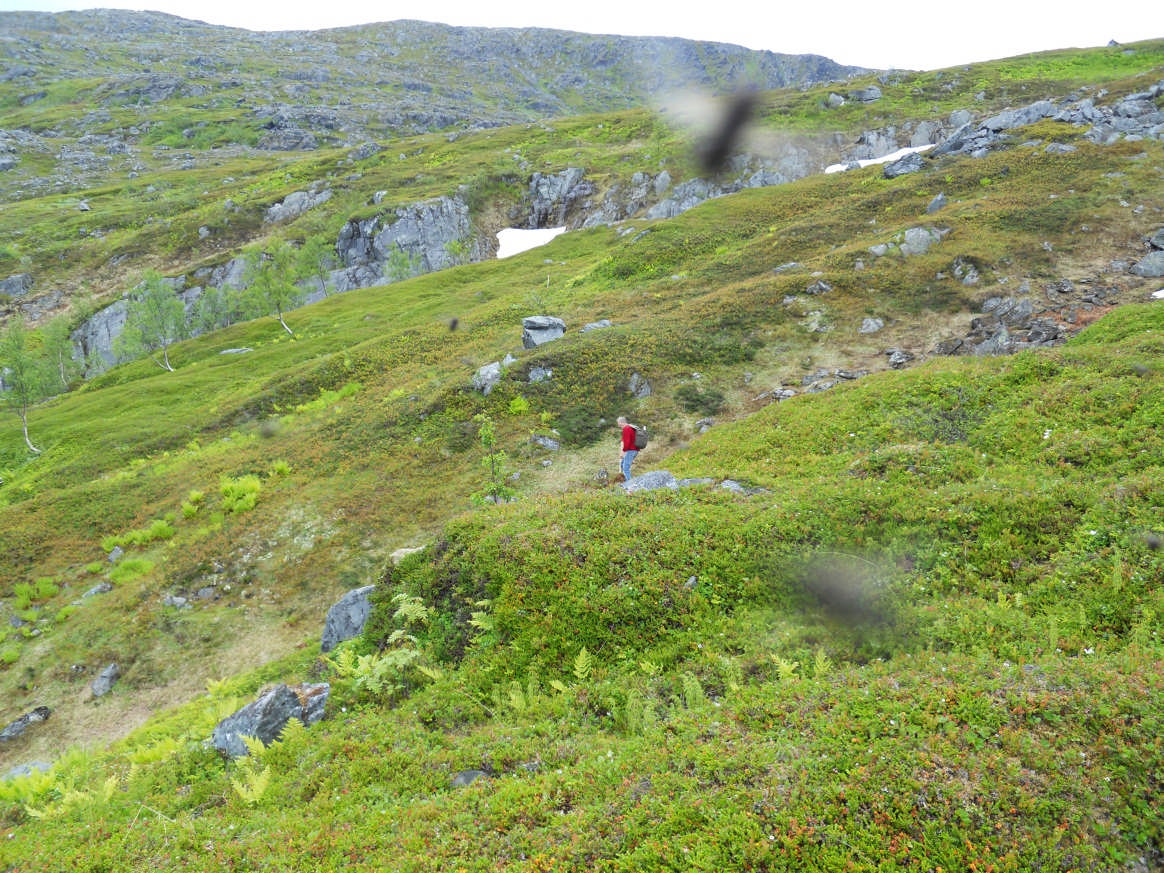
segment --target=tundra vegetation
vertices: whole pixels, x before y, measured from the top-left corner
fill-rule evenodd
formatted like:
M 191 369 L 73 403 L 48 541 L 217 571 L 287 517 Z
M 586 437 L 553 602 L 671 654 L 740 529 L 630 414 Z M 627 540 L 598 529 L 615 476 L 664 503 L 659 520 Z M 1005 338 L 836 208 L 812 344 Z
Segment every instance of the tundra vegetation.
M 53 716 L 0 749 L 5 768 L 45 761 L 0 781 L 0 855 L 5 870 L 1123 870 L 1164 865 L 1164 824 L 1158 811 L 1163 763 L 1164 305 L 1126 267 L 1161 224 L 1162 143 L 1151 139 L 1100 145 L 1046 121 L 985 156 L 941 158 L 893 180 L 874 167 L 722 196 L 669 219 L 567 232 L 536 252 L 443 270 L 329 296 L 289 313 L 290 275 L 319 278 L 320 249 L 350 217 L 375 214 L 378 190 L 404 204 L 470 186 L 479 223 L 518 206 L 528 172 L 582 165 L 606 186 L 644 168 L 694 172 L 689 138 L 643 109 L 468 132 L 417 135 L 357 161 L 343 149 L 273 155 L 242 148 L 253 135 L 224 121 L 186 138 L 184 118 L 150 135 L 191 151 L 241 145 L 191 170 L 159 162 L 144 176 L 78 192 L 92 211 L 61 216 L 59 193 L 6 203 L 5 261 L 75 282 L 75 314 L 203 262 L 249 250 L 260 306 L 187 340 L 145 317 L 154 348 L 87 381 L 60 369 L 59 332 L 11 318 L 4 329 L 5 364 L 30 362 L 27 402 L 10 390 L 0 442 L 0 694 L 12 718 L 45 704 Z M 1057 53 L 928 73 L 895 73 L 882 102 L 829 108 L 827 86 L 765 93 L 757 98 L 757 125 L 774 136 L 853 134 L 986 102 L 989 109 L 1085 89 L 1132 94 L 1164 79 L 1164 42 Z M 1068 343 L 1006 356 L 933 356 L 937 341 L 965 333 L 987 299 L 1019 292 L 1051 297 L 1063 282 L 1107 290 L 1107 306 L 1080 306 Z M 205 743 L 215 725 L 273 682 L 331 681 L 328 717 L 228 762 Z M 595 479 L 617 459 L 613 419 L 623 411 L 652 427 L 640 464 L 698 484 L 633 495 Z M 320 653 L 321 617 L 342 592 L 372 582 L 374 610 L 362 636 Z M 325 205 L 275 229 L 261 223 L 266 208 L 321 178 L 336 192 Z M 925 222 L 949 231 L 921 255 L 874 257 L 869 249 Z M 553 313 L 571 328 L 559 341 L 521 350 L 522 317 Z M 475 369 L 513 352 L 515 359 L 488 395 L 470 387 Z M 123 674 L 112 694 L 87 700 L 86 685 L 113 660 Z M 837 370 L 864 374 L 815 393 L 804 386 Z M 889 369 L 889 349 L 913 351 L 912 366 Z M 973 286 L 953 273 L 968 262 L 985 278 Z M 628 390 L 635 373 L 650 380 L 649 396 Z M 950 204 L 936 217 L 925 210 L 939 192 Z M 557 452 L 530 438 L 553 434 Z

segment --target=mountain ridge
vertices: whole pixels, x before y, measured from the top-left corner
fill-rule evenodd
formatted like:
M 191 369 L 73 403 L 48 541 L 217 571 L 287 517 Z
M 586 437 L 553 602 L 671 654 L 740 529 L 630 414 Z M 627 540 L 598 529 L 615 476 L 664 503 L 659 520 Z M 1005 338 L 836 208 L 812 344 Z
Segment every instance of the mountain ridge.
M 676 89 L 701 87 L 723 92 L 747 86 L 767 89 L 843 78 L 866 71 L 813 55 L 787 55 L 675 38 L 599 36 L 544 29 L 461 28 L 408 20 L 320 31 L 252 32 L 201 24 L 169 16 L 101 11 L 47 14 L 0 13 L 9 35 L 3 46 L 10 62 L 9 81 L 15 72 L 27 87 L 21 103 L 36 102 L 38 81 L 57 82 L 72 77 L 159 75 L 162 69 L 185 77 L 187 85 L 170 87 L 184 97 L 229 94 L 251 112 L 260 107 L 261 93 L 291 106 L 317 104 L 319 85 L 330 83 L 346 93 L 330 105 L 340 129 L 315 130 L 331 144 L 359 144 L 360 138 L 447 128 L 503 124 L 640 105 Z M 118 43 L 101 51 L 79 41 L 115 37 Z M 149 92 L 124 90 L 111 93 L 112 99 L 150 98 Z M 50 25 L 54 28 L 43 32 L 27 25 Z M 248 74 L 259 77 L 246 92 Z M 175 26 L 182 32 L 182 41 L 173 41 Z M 383 122 L 368 121 L 374 115 L 386 116 Z

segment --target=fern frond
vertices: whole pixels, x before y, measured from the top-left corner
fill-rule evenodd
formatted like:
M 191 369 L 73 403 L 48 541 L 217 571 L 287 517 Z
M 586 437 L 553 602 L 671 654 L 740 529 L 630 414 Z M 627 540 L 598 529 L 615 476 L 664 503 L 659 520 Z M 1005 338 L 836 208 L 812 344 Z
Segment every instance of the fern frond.
M 285 724 L 279 736 L 278 743 L 284 743 L 293 744 L 301 740 L 307 734 L 307 728 L 299 718 L 291 717 Z
M 63 813 L 82 806 L 88 807 L 92 805 L 93 797 L 89 792 L 72 789 L 68 789 L 63 794 L 60 800 L 56 805 L 56 809 Z
M 524 712 L 527 706 L 527 701 L 522 689 L 521 685 L 517 680 L 513 680 L 509 686 L 509 701 L 510 705 L 515 712 L 520 713 Z
M 689 671 L 681 675 L 682 688 L 685 704 L 689 710 L 699 707 L 707 700 L 703 689 L 697 677 Z
M 796 677 L 796 673 L 799 667 L 797 662 L 774 656 L 774 660 L 776 664 L 779 677 L 782 682 L 792 682 Z
M 36 768 L 32 768 L 26 773 L 22 775 L 0 780 L 0 801 L 25 805 L 49 793 L 56 786 L 56 776 L 51 772 L 46 772 Z
M 335 670 L 338 676 L 345 678 L 351 677 L 355 671 L 357 660 L 356 655 L 350 647 L 343 647 L 337 650 L 334 657 L 325 657 L 325 662 Z
M 393 601 L 397 606 L 393 616 L 395 620 L 399 621 L 403 620 L 406 624 L 423 623 L 427 622 L 431 611 L 420 598 L 404 593 L 400 593 L 394 596 Z
M 243 779 L 231 777 L 231 783 L 232 787 L 241 800 L 248 806 L 255 806 L 260 802 L 270 782 L 271 770 L 268 766 L 259 771 L 246 767 L 240 768 Z
M 169 758 L 180 750 L 182 745 L 176 737 L 165 737 L 149 746 L 136 748 L 129 754 L 129 758 L 132 763 L 141 764 L 155 763 Z
M 387 647 L 403 645 L 404 644 L 415 646 L 418 642 L 416 638 L 405 629 L 401 628 L 393 631 L 387 639 Z
M 241 699 L 233 696 L 216 701 L 209 711 L 210 719 L 216 724 L 238 711 L 241 707 L 242 703 Z
M 588 679 L 593 664 L 591 656 L 585 646 L 583 646 L 575 660 L 573 668 L 573 675 L 580 681 L 584 681 Z
M 473 611 L 469 623 L 469 624 L 482 632 L 489 632 L 495 629 L 494 618 L 484 611 Z
M 261 740 L 256 737 L 243 735 L 241 738 L 245 745 L 249 755 L 253 758 L 260 759 L 266 750 L 266 746 Z
M 827 674 L 833 670 L 834 665 L 822 648 L 818 649 L 814 660 L 813 673 L 814 677 L 821 677 Z
M 627 693 L 624 714 L 625 727 L 628 734 L 633 735 L 641 733 L 643 726 L 643 718 L 645 706 L 643 696 L 638 692 L 633 690 Z
M 737 692 L 742 686 L 744 682 L 743 671 L 739 663 L 733 658 L 726 656 L 721 656 L 720 661 L 723 671 L 726 689 L 733 693 Z
M 210 679 L 206 679 L 206 687 L 208 695 L 212 698 L 217 698 L 223 696 L 227 693 L 227 688 L 230 680 L 225 678 L 220 680 Z

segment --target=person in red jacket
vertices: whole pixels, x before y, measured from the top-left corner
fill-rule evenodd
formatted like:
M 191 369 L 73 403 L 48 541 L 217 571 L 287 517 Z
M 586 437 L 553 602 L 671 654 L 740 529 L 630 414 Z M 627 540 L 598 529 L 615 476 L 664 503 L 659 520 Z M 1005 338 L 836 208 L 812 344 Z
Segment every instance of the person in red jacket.
M 621 430 L 621 443 L 620 468 L 625 481 L 629 481 L 631 477 L 631 466 L 638 453 L 635 443 L 635 429 L 625 417 L 621 416 L 616 420 Z

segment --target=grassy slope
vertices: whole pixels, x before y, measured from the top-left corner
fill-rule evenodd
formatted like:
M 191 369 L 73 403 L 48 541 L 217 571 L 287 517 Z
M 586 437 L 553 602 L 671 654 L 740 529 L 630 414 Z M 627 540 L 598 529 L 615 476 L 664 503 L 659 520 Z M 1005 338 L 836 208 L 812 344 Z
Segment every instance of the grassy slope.
M 1159 862 L 1161 831 L 1153 806 L 1161 764 L 1160 557 L 1149 534 L 1164 526 L 1156 489 L 1163 471 L 1160 308 L 1120 308 L 1060 351 L 989 361 L 947 361 L 774 406 L 738 424 L 713 430 L 671 461 L 688 474 L 724 468 L 773 488 L 748 498 L 705 489 L 636 497 L 582 493 L 474 513 L 445 528 L 438 550 L 407 560 L 388 583 L 442 608 L 420 642 L 440 676 L 394 708 L 338 682 L 332 719 L 275 746 L 261 758 L 272 782 L 251 805 L 230 784 L 245 775 L 199 747 L 212 722 L 259 682 L 310 674 L 310 650 L 247 680 L 222 685 L 100 758 L 76 754 L 29 804 L 49 819 L 9 818 L 14 869 L 212 869 L 384 869 L 712 869 L 758 867 L 769 869 L 1134 869 Z M 831 572 L 863 581 L 885 623 L 838 626 L 806 595 L 814 561 L 839 555 L 860 559 Z M 463 768 L 489 769 L 494 778 L 455 790 L 450 777 Z M 487 597 L 490 626 L 465 620 Z
M 1159 185 L 1158 143 L 1047 156 L 1023 149 L 887 183 L 873 170 L 724 198 L 639 235 L 569 234 L 538 253 L 337 297 L 295 315 L 296 341 L 268 319 L 178 348 L 176 374 L 131 364 L 35 413 L 47 458 L 19 463 L 19 434 L 4 435 L 3 571 L 15 580 L 49 579 L 60 590 L 31 604 L 43 620 L 34 639 L 9 631 L 5 686 L 15 714 L 47 700 L 59 711 L 36 738 L 5 750 L 13 762 L 46 756 L 73 731 L 102 738 L 139 723 L 163 700 L 194 699 L 105 754 L 73 752 L 51 775 L 8 785 L 4 845 L 15 869 L 333 868 L 342 861 L 381 870 L 385 853 L 414 859 L 398 866 L 623 869 L 752 866 L 786 869 L 1134 868 L 1135 858 L 1159 863 L 1162 835 L 1149 803 L 1159 790 L 1159 535 L 1161 314 L 1152 306 L 1119 308 L 1065 349 L 1002 360 L 946 360 L 769 407 L 696 439 L 678 388 L 720 389 L 738 417 L 760 391 L 828 362 L 874 362 L 891 345 L 928 349 L 931 337 L 988 295 L 935 277 L 961 254 L 1010 282 L 1089 277 L 1155 226 L 1128 208 Z M 444 672 L 398 708 L 338 682 L 332 720 L 268 752 L 273 782 L 252 809 L 229 781 L 243 776 L 199 748 L 212 723 L 266 681 L 312 675 L 320 615 L 339 590 L 380 577 L 388 551 L 436 538 L 439 547 L 407 562 L 385 583 L 441 610 L 417 637 L 424 659 Z M 631 369 L 649 375 L 657 391 L 634 410 L 659 432 L 644 462 L 693 476 L 731 477 L 766 489 L 750 499 L 704 488 L 632 499 L 592 487 L 593 470 L 609 460 L 595 416 L 621 412 Z M 488 400 L 463 390 L 474 367 L 514 350 L 522 314 L 559 313 L 572 325 L 609 316 L 620 325 L 527 353 Z M 952 200 L 949 239 L 923 259 L 851 269 L 866 248 L 916 221 L 939 188 Z M 484 480 L 471 416 L 483 410 L 496 418 L 524 499 L 516 505 L 460 514 Z M 836 628 L 805 590 L 820 575 L 846 583 L 869 576 L 885 625 Z M 130 548 L 139 576 L 106 566 L 102 541 L 170 515 L 173 536 Z M 797 298 L 815 269 L 835 288 L 822 303 L 835 327 L 831 338 L 805 331 Z M 222 510 L 219 477 L 260 476 L 258 507 L 236 515 Z M 86 674 L 112 659 L 127 672 L 115 695 L 82 705 Z M 526 437 L 557 424 L 570 450 L 545 469 Z M 220 598 L 183 611 L 162 606 L 161 597 L 214 585 Z M 466 766 L 495 770 L 494 780 L 453 792 L 448 779 Z M 887 334 L 863 341 L 854 330 L 866 314 L 891 315 Z M 79 593 L 112 576 L 115 589 L 52 621 Z M 528 387 L 516 378 L 535 362 L 554 365 L 555 381 Z M 208 680 L 263 661 L 267 666 L 196 694 Z M 774 275 L 771 268 L 796 260 L 805 271 Z M 508 414 L 520 392 L 531 410 Z M 848 555 L 842 571 L 818 561 Z

